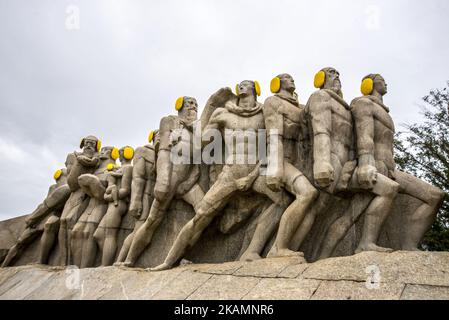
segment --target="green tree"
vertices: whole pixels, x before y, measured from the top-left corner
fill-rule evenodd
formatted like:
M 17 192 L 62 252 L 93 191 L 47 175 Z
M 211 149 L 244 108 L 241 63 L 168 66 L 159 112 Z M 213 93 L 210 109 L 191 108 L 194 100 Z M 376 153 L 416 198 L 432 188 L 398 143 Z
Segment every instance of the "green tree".
M 424 104 L 422 113 L 424 118 L 424 122 L 404 126 L 405 131 L 397 133 L 395 143 L 395 159 L 399 168 L 421 178 L 445 191 L 445 195 L 444 202 L 437 216 L 436 220 L 429 231 L 424 238 L 422 244 L 423 249 L 434 251 L 449 251 L 449 81 L 445 88 L 433 90 L 428 95 L 423 98 Z

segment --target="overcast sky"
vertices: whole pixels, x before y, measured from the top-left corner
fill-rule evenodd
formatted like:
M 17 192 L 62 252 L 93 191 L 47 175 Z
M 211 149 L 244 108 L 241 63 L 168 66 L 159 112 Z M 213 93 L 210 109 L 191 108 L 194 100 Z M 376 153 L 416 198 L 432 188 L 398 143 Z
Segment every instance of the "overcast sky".
M 321 67 L 334 66 L 340 71 L 345 98 L 349 101 L 359 94 L 360 79 L 368 73 L 380 73 L 386 78 L 390 91 L 385 100 L 397 125 L 421 120 L 420 99 L 432 88 L 443 87 L 449 78 L 449 0 L 409 1 L 404 0 L 384 1 L 316 1 L 178 1 L 110 0 L 62 1 L 0 0 L 0 151 L 0 220 L 29 213 L 44 199 L 56 169 L 63 167 L 67 153 L 76 150 L 81 137 L 92 133 L 101 138 L 104 145 L 122 146 L 128 144 L 135 147 L 146 143 L 148 132 L 157 127 L 162 116 L 174 113 L 174 102 L 178 96 L 187 95 L 197 97 L 201 109 L 211 94 L 221 87 L 233 86 L 242 79 L 256 79 L 261 83 L 263 100 L 269 93 L 269 82 L 276 74 L 288 72 L 295 78 L 300 101 L 304 104 L 313 90 L 313 76 Z

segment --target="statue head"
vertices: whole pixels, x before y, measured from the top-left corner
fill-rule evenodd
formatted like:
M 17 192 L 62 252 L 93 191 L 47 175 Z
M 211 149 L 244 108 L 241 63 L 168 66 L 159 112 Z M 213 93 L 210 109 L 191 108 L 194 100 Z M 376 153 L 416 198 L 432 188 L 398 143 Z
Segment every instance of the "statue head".
M 373 93 L 377 93 L 378 95 L 383 96 L 388 92 L 387 87 L 387 85 L 384 78 L 379 74 L 370 74 L 363 78 L 361 87 L 361 91 L 363 95 L 372 95 Z
M 153 144 L 154 145 L 158 144 L 160 140 L 160 137 L 159 130 L 156 129 L 151 131 L 148 138 L 148 142 Z
M 272 93 L 277 93 L 283 90 L 293 93 L 296 89 L 295 83 L 293 77 L 290 75 L 285 73 L 279 75 L 272 79 L 271 83 L 270 84 L 270 88 Z
M 333 91 L 339 95 L 342 96 L 341 87 L 340 74 L 335 68 L 329 67 L 328 68 L 324 68 L 317 73 L 315 77 L 314 84 L 316 88 L 325 89 L 327 89 Z
M 245 80 L 240 83 L 240 84 L 236 85 L 236 92 L 239 97 L 244 97 L 253 96 L 255 100 L 257 100 L 257 96 L 260 96 L 261 92 L 259 83 L 257 81 Z
M 86 155 L 93 156 L 95 153 L 100 151 L 101 147 L 101 141 L 96 137 L 92 135 L 89 135 L 81 140 L 80 147 Z
M 133 159 L 134 155 L 134 150 L 132 147 L 128 146 L 123 146 L 119 151 L 120 156 L 119 158 L 121 163 L 129 162 Z
M 191 123 L 197 120 L 198 106 L 196 99 L 192 97 L 185 96 L 177 99 L 176 104 L 176 109 L 178 112 L 178 116 L 180 117 L 188 123 Z
M 100 153 L 100 160 L 102 161 L 106 161 L 110 160 L 114 162 L 115 162 L 114 155 L 113 157 L 113 152 L 115 148 L 111 146 L 108 146 L 101 148 Z

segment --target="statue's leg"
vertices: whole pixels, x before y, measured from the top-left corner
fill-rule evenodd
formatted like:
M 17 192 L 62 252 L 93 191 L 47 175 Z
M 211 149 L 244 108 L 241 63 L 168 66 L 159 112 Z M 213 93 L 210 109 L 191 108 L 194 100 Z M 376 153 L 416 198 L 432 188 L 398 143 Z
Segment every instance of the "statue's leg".
M 133 166 L 132 179 L 131 191 L 129 211 L 135 217 L 136 213 L 141 214 L 143 207 L 142 198 L 143 198 L 146 181 L 145 159 L 141 158 L 135 162 Z
M 396 182 L 400 183 L 400 193 L 403 193 L 418 199 L 424 202 L 410 215 L 407 233 L 406 233 L 402 243 L 402 250 L 417 251 L 420 242 L 433 223 L 444 198 L 444 192 L 440 189 L 427 183 L 420 179 L 409 174 L 399 171 L 395 171 Z
M 107 210 L 108 204 L 104 202 L 96 201 L 96 204 L 92 214 L 87 217 L 87 221 L 84 228 L 83 237 L 83 244 L 82 253 L 81 268 L 88 268 L 94 266 L 97 254 L 98 248 L 97 242 L 95 241 L 94 234 L 100 222 L 104 216 Z
M 68 230 L 68 234 L 70 234 L 70 238 L 69 245 L 71 253 L 71 259 L 73 264 L 81 268 L 81 264 L 84 238 L 84 230 L 86 223 L 84 219 L 83 215 L 80 220 L 75 225 L 72 230 Z
M 99 199 L 97 200 L 103 201 L 104 194 L 106 190 L 106 188 L 105 187 L 97 176 L 92 174 L 82 174 L 78 179 L 79 184 L 83 191 L 92 198 Z
M 236 183 L 232 176 L 231 172 L 226 173 L 222 172 L 218 179 L 198 204 L 196 207 L 196 216 L 188 222 L 181 230 L 174 242 L 163 264 L 162 264 L 150 270 L 155 271 L 169 269 L 178 261 L 183 257 L 187 249 L 195 244 L 199 239 L 205 228 L 210 224 L 213 219 L 228 202 L 237 189 Z
M 310 231 L 315 221 L 317 215 L 327 206 L 331 196 L 328 194 L 321 191 L 319 197 L 315 200 L 313 204 L 309 209 L 308 213 L 304 217 L 302 221 L 291 239 L 289 248 L 295 251 L 299 251 L 303 242 Z
M 51 193 L 48 196 L 45 200 L 45 204 L 48 208 L 53 209 L 57 207 L 61 208 L 62 205 L 67 201 L 70 196 L 71 192 L 69 186 L 67 185 L 62 185 L 57 188 Z
M 275 242 L 268 255 L 268 257 L 286 256 L 297 256 L 299 253 L 290 249 L 290 243 L 296 231 L 300 225 L 303 233 L 305 236 L 310 231 L 315 217 L 315 212 L 309 209 L 312 203 L 316 200 L 319 195 L 319 191 L 314 187 L 302 173 L 290 164 L 287 161 L 284 165 L 284 179 L 287 188 L 296 198 L 288 207 L 283 214 L 280 223 Z M 313 214 L 312 218 L 307 224 L 301 225 L 302 221 L 308 212 Z
M 195 184 L 187 193 L 182 196 L 182 199 L 191 205 L 195 209 L 197 205 L 201 201 L 205 194 L 201 187 L 197 184 Z
M 123 214 L 126 213 L 127 206 L 125 201 L 120 201 L 118 207 L 113 207 L 113 210 L 108 211 L 99 227 L 97 231 L 101 229 L 105 236 L 104 243 L 100 248 L 102 248 L 102 266 L 109 266 L 113 264 L 117 249 L 117 233 L 121 223 Z M 111 206 L 108 207 L 111 208 Z
M 332 223 L 326 232 L 326 235 L 322 243 L 318 260 L 325 259 L 331 257 L 335 249 L 340 242 L 346 235 L 349 230 L 353 225 L 363 211 L 360 211 L 358 216 L 354 217 L 353 214 L 355 211 L 354 207 L 359 199 L 360 194 L 356 194 L 351 200 L 349 207 L 343 214 Z M 325 209 L 331 196 L 329 194 L 322 192 L 320 197 L 317 202 L 319 207 L 317 209 L 317 213 Z M 327 196 L 327 199 L 323 201 L 321 200 L 322 196 Z
M 371 192 L 375 194 L 376 196 L 371 202 L 365 212 L 365 219 L 362 231 L 362 235 L 358 247 L 355 251 L 355 253 L 359 253 L 363 251 L 391 252 L 393 250 L 389 248 L 384 248 L 376 245 L 380 232 L 384 222 L 390 213 L 393 202 L 396 197 L 399 190 L 399 184 L 387 177 L 381 174 L 377 174 L 377 181 Z
M 285 191 L 275 192 L 268 188 L 265 176 L 259 176 L 253 184 L 253 190 L 268 197 L 273 203 L 262 212 L 257 219 L 257 225 L 248 247 L 239 258 L 242 261 L 251 261 L 261 259 L 261 253 L 275 231 L 279 224 L 282 214 L 291 202 L 292 200 L 290 196 Z
M 125 261 L 132 243 L 134 239 L 135 234 L 139 228 L 143 225 L 146 220 L 139 219 L 135 221 L 135 225 L 133 230 L 125 239 L 121 248 L 120 252 L 114 265 L 118 266 L 122 265 Z
M 60 225 L 60 220 L 57 216 L 53 215 L 45 222 L 44 228 L 44 232 L 41 238 L 40 243 L 39 259 L 38 263 L 43 264 L 47 264 L 49 257 L 51 251 L 55 243 L 57 233 L 59 229 Z
M 171 201 L 174 195 L 173 191 L 170 196 L 169 196 L 162 202 L 156 199 L 153 201 L 148 218 L 146 220 L 140 228 L 136 232 L 128 253 L 126 260 L 124 263 L 125 266 L 134 266 L 141 254 L 150 243 L 152 239 L 154 233 L 157 228 L 160 224 Z
M 14 246 L 9 249 L 8 253 L 3 262 L 2 267 L 6 267 L 11 265 L 14 261 L 26 248 L 34 239 L 41 234 L 42 230 L 35 229 L 30 228 L 26 228 L 19 238 L 17 242 Z

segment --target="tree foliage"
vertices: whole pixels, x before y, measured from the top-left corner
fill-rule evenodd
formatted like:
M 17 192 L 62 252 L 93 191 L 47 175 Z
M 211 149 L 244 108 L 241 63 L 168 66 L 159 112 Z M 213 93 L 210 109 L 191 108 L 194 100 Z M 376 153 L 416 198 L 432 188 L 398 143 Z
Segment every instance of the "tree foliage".
M 428 95 L 423 98 L 424 104 L 422 111 L 424 121 L 420 123 L 409 124 L 404 126 L 405 131 L 400 132 L 396 135 L 395 146 L 395 159 L 397 164 L 400 169 L 415 175 L 436 186 L 445 191 L 445 195 L 444 202 L 431 229 L 426 235 L 422 243 L 422 247 L 428 250 L 438 251 L 449 250 L 449 81 L 445 88 L 433 90 Z

